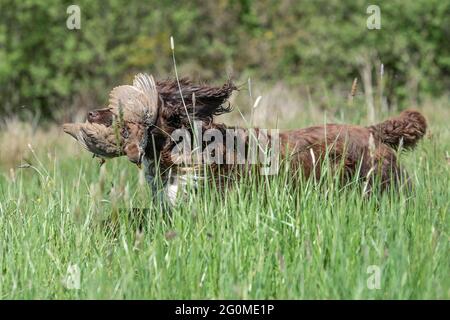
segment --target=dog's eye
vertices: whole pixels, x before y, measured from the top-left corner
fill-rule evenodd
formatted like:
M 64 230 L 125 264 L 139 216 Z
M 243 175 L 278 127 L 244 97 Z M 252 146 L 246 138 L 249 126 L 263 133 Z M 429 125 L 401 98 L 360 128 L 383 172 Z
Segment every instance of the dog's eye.
M 121 134 L 126 140 L 129 136 L 128 128 L 127 127 L 123 127 L 121 131 Z

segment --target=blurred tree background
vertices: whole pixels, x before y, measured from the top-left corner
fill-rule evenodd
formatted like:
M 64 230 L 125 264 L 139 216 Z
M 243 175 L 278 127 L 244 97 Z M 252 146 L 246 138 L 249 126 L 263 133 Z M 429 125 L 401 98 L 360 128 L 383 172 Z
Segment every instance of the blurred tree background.
M 384 93 L 388 101 L 404 105 L 418 102 L 425 97 L 447 95 L 450 87 L 450 0 L 381 1 L 295 0 L 138 1 L 113 0 L 107 1 L 78 0 L 74 2 L 59 0 L 0 0 L 0 112 L 2 116 L 33 114 L 41 119 L 54 119 L 80 107 L 97 107 L 106 102 L 108 93 L 112 86 L 130 81 L 134 73 L 144 71 L 162 78 L 174 76 L 169 38 L 174 35 L 176 56 L 181 76 L 218 83 L 229 77 L 242 81 L 249 77 L 270 83 L 282 81 L 292 86 L 305 87 L 320 94 L 324 88 L 336 91 L 348 90 L 355 76 L 361 79 L 364 89 L 376 82 L 383 63 L 384 69 Z M 81 30 L 70 30 L 66 27 L 67 7 L 72 4 L 79 5 L 81 12 Z M 369 30 L 366 25 L 368 16 L 367 7 L 372 4 L 379 5 L 381 10 L 381 30 Z

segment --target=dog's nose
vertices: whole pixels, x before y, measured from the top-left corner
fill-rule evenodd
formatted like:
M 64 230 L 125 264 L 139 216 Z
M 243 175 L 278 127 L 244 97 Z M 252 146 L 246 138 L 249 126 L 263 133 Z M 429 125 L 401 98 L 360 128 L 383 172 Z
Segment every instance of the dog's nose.
M 88 114 L 88 118 L 87 116 L 88 121 L 93 122 L 91 121 L 95 121 L 98 116 L 98 112 L 94 111 L 89 111 Z

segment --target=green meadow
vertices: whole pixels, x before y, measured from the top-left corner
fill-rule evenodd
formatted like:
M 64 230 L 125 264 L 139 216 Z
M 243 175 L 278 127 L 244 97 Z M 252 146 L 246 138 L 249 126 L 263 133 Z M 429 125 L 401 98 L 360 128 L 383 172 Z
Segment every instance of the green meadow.
M 122 157 L 108 161 L 102 166 L 68 136 L 62 136 L 60 128 L 33 131 L 28 124 L 17 122 L 4 127 L 0 136 L 1 145 L 8 153 L 2 153 L 3 164 L 0 179 L 0 298 L 5 299 L 173 299 L 177 298 L 220 299 L 397 299 L 450 298 L 449 255 L 450 133 L 448 127 L 449 112 L 444 102 L 420 107 L 427 117 L 430 125 L 429 133 L 414 151 L 401 153 L 401 160 L 411 176 L 414 186 L 413 193 L 394 192 L 364 198 L 356 182 L 342 187 L 326 172 L 320 181 L 303 180 L 299 183 L 291 183 L 289 172 L 282 171 L 264 184 L 247 177 L 222 196 L 216 189 L 207 187 L 185 198 L 169 212 L 151 201 L 152 194 L 143 179 L 142 171 Z M 297 116 L 299 121 L 285 120 L 286 127 L 302 126 L 325 119 L 325 114 L 311 114 L 306 111 Z M 364 123 L 363 112 L 348 114 L 337 112 L 334 121 Z M 14 149 L 22 155 L 20 161 L 14 159 Z M 147 208 L 141 214 L 131 208 Z
M 0 0 L 0 299 L 450 299 L 450 18 L 450 0 L 379 1 L 308 0 L 132 1 Z M 408 171 L 413 187 L 410 193 L 402 189 L 366 196 L 356 178 L 344 185 L 325 169 L 319 179 L 292 179 L 295 173 L 282 169 L 274 176 L 263 180 L 250 174 L 224 193 L 207 185 L 183 198 L 170 211 L 154 198 L 141 170 L 124 157 L 108 160 L 103 166 L 61 129 L 63 122 L 85 122 L 87 111 L 108 106 L 108 95 L 115 86 L 131 84 L 134 75 L 141 72 L 153 75 L 156 80 L 189 78 L 195 83 L 218 86 L 231 79 L 238 88 L 229 101 L 234 110 L 214 120 L 233 126 L 290 129 L 330 123 L 370 125 L 396 115 L 406 108 L 416 108 L 426 116 L 429 126 L 427 134 L 413 151 L 398 150 L 401 165 Z

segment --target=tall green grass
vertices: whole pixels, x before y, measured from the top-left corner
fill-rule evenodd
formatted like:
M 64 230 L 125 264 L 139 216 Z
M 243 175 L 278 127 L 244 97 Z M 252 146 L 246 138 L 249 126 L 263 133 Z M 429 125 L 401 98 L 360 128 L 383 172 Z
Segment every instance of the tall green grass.
M 0 178 L 0 299 L 92 299 L 96 298 L 115 299 L 235 298 L 316 299 L 399 299 L 450 298 L 449 225 L 450 165 L 445 157 L 446 151 L 450 151 L 450 135 L 444 119 L 428 111 L 433 136 L 425 138 L 415 151 L 403 154 L 401 160 L 413 179 L 414 192 L 410 194 L 389 192 L 382 196 L 362 197 L 360 188 L 353 185 L 341 187 L 328 175 L 321 184 L 309 181 L 293 184 L 285 170 L 265 184 L 249 177 L 222 196 L 215 189 L 207 188 L 185 199 L 169 213 L 160 206 L 152 206 L 150 191 L 138 169 L 124 159 L 110 160 L 101 169 L 89 155 L 77 148 L 78 154 L 35 149 L 27 160 L 30 165 L 10 173 L 4 169 Z M 70 266 L 80 269 L 80 289 L 68 288 L 67 277 Z M 371 265 L 380 269 L 380 289 L 370 289 Z M 141 221 L 126 208 L 149 208 Z M 75 143 L 67 137 L 67 143 Z

